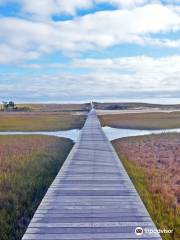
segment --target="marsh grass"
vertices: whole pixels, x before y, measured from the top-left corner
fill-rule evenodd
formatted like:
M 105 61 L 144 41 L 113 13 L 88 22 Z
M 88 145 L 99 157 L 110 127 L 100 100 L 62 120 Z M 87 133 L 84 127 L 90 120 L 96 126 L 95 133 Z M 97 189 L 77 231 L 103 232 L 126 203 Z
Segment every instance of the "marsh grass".
M 58 172 L 73 145 L 73 141 L 66 139 L 53 137 L 28 135 L 30 136 L 1 136 L 0 139 L 0 240 L 20 240 L 36 209 L 52 181 Z
M 45 104 L 40 103 L 36 103 L 34 104 L 17 104 L 17 107 L 22 108 L 26 108 L 30 110 L 31 111 L 49 112 L 64 112 L 81 111 L 89 111 L 91 107 L 90 108 L 90 103 L 74 104 L 61 104 L 43 103 Z
M 121 114 L 116 114 L 100 115 L 99 117 L 101 122 L 103 126 L 108 126 L 118 128 L 142 129 L 161 129 L 180 128 L 180 112 L 169 112 L 171 113 L 163 112 L 156 113 L 150 112 L 152 113 L 133 113 L 129 114 L 125 113 Z
M 156 161 L 158 158 L 156 157 L 157 151 L 161 152 L 162 150 L 160 144 L 163 146 L 163 150 L 166 146 L 169 151 L 178 151 L 179 147 L 178 142 L 179 144 L 180 134 L 164 134 L 148 136 L 127 138 L 115 140 L 114 139 L 113 144 L 122 162 L 137 190 L 146 207 L 158 229 L 172 229 L 174 230 L 173 234 L 163 234 L 162 236 L 164 240 L 178 240 L 180 235 L 180 206 L 178 202 L 179 200 L 178 198 L 179 194 L 178 185 L 176 189 L 175 184 L 178 180 L 179 174 L 178 165 L 176 164 L 173 169 L 173 165 L 172 164 L 171 168 L 166 169 L 167 167 L 166 162 L 164 167 L 160 167 Z M 173 155 L 169 154 L 165 161 L 173 164 L 173 163 L 174 159 L 172 159 Z M 173 144 L 168 147 L 168 143 Z M 154 150 L 153 155 L 149 155 Z M 149 143 L 151 146 L 151 152 L 150 150 Z M 176 167 L 176 171 L 172 170 Z M 171 146 L 174 145 L 174 150 Z M 175 192 L 171 190 L 175 189 Z M 176 147 L 175 144 L 175 139 L 176 141 Z M 166 141 L 162 140 L 166 139 Z M 160 150 L 154 149 L 156 148 Z M 162 156 L 160 152 L 160 156 Z M 157 168 L 156 170 L 155 165 Z
M 61 130 L 76 129 L 74 128 L 79 129 L 83 127 L 86 117 L 85 115 L 79 115 L 63 112 L 65 113 L 35 112 L 17 112 L 19 113 L 13 112 L 0 112 L 0 131 L 56 131 Z

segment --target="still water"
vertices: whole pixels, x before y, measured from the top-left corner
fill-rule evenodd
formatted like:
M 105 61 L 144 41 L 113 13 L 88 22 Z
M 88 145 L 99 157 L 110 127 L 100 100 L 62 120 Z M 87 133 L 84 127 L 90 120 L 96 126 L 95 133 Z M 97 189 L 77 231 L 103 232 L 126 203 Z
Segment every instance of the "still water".
M 116 139 L 124 137 L 134 136 L 149 135 L 153 133 L 156 134 L 166 132 L 180 132 L 180 128 L 175 129 L 151 130 L 144 130 L 126 129 L 122 129 L 107 127 L 103 127 L 103 129 L 106 135 L 110 141 Z M 73 130 L 59 131 L 54 131 L 42 132 L 35 131 L 37 132 L 12 131 L 4 132 L 0 132 L 0 135 L 18 135 L 25 134 L 23 135 L 37 134 L 53 136 L 69 138 L 76 142 L 79 135 L 80 131 L 79 129 L 71 129 Z
M 79 129 L 71 129 L 73 130 L 59 131 L 30 131 L 32 132 L 24 131 L 8 131 L 0 132 L 0 135 L 29 135 L 33 134 L 37 135 L 41 134 L 39 135 L 44 135 L 53 136 L 62 137 L 72 139 L 75 143 L 79 135 L 80 131 Z
M 110 141 L 116 139 L 125 137 L 136 136 L 146 135 L 162 133 L 167 132 L 180 132 L 180 128 L 174 129 L 170 129 L 154 130 L 144 130 L 128 129 L 113 128 L 109 127 L 103 127 L 103 129 L 106 135 Z

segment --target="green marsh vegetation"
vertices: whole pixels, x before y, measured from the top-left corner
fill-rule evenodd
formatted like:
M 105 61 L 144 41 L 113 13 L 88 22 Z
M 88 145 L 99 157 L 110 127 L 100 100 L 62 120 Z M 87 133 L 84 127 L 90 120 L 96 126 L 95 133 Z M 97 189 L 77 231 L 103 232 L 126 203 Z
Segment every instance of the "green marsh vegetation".
M 48 188 L 51 183 L 57 174 L 73 145 L 72 141 L 68 139 L 52 137 L 49 136 L 31 135 L 25 136 L 21 135 L 17 136 L 0 136 L 0 240 L 20 240 L 36 209 Z
M 79 115 L 75 113 L 69 112 L 0 112 L 0 131 L 56 131 L 60 130 L 77 129 L 81 129 L 83 126 L 86 119 L 85 112 L 84 115 Z
M 100 115 L 99 117 L 101 122 L 103 126 L 108 126 L 118 128 L 142 129 L 160 129 L 167 128 L 165 129 L 176 128 L 180 128 L 180 110 L 179 112 L 173 111 L 175 112 L 158 112 L 138 113 L 128 113 L 114 114 Z
M 131 179 L 140 195 L 152 218 L 158 229 L 172 229 L 174 230 L 173 234 L 163 234 L 162 236 L 164 240 L 178 240 L 180 235 L 180 178 L 179 180 L 180 172 L 180 134 L 176 133 L 169 133 L 165 134 L 160 134 L 147 136 L 131 137 L 114 140 L 113 144 L 119 156 Z

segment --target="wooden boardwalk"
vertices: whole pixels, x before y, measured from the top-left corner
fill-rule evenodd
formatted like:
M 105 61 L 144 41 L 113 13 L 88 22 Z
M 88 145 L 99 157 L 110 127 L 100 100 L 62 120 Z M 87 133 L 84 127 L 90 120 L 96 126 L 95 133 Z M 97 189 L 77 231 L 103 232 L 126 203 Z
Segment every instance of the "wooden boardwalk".
M 104 133 L 94 110 L 89 113 L 88 118 L 82 130 L 79 138 L 58 174 L 46 194 L 38 208 L 23 238 L 23 240 L 92 240 L 116 240 L 121 239 L 125 240 L 140 239 L 157 240 L 162 238 L 156 233 L 147 233 L 146 229 L 156 230 L 156 228 L 120 161 L 115 152 L 111 144 L 108 140 Z M 135 227 L 141 227 L 145 230 L 142 236 L 135 235 Z

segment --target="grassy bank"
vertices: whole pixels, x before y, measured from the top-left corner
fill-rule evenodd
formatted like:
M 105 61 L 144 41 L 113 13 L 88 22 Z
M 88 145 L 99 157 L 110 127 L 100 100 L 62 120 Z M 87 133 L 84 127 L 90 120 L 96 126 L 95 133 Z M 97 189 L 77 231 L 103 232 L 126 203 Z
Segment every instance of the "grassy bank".
M 67 156 L 73 145 L 72 141 L 67 139 L 53 137 L 28 135 L 30 136 L 0 136 L 0 240 L 20 240 L 34 212 L 48 188 Z
M 34 112 L 0 112 L 0 131 L 51 131 L 64 130 L 71 129 L 75 128 L 80 129 L 84 124 L 86 117 L 85 115 L 78 115 L 70 113 L 66 113 Z
M 47 104 L 37 103 L 35 104 L 17 104 L 17 107 L 21 109 L 22 108 L 26 108 L 30 110 L 30 111 L 53 112 L 66 112 L 79 111 L 77 112 L 85 111 L 89 111 L 90 107 L 90 105 L 89 103 L 75 104 Z
M 149 103 L 131 102 L 100 102 L 94 102 L 94 105 L 96 109 L 105 110 L 129 110 L 146 109 L 152 109 L 171 110 L 173 109 L 180 110 L 180 104 L 153 104 Z
M 180 181 L 179 177 L 180 169 L 179 163 L 180 149 L 180 134 L 160 134 L 162 135 L 157 135 L 138 137 L 134 137 L 115 140 L 114 139 L 113 144 L 119 156 L 129 175 L 156 225 L 160 229 L 174 229 L 173 235 L 167 234 L 162 235 L 164 240 L 177 240 L 180 233 L 180 194 L 179 189 Z
M 103 126 L 109 126 L 117 128 L 122 128 L 141 129 L 159 129 L 168 128 L 166 129 L 175 128 L 180 128 L 180 112 L 171 112 L 169 113 L 163 112 L 161 113 L 129 113 L 121 114 L 103 115 L 99 116 L 101 122 Z

